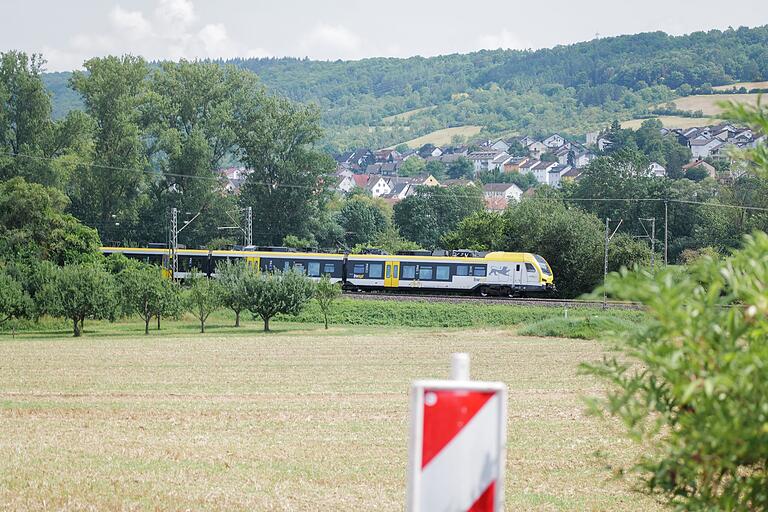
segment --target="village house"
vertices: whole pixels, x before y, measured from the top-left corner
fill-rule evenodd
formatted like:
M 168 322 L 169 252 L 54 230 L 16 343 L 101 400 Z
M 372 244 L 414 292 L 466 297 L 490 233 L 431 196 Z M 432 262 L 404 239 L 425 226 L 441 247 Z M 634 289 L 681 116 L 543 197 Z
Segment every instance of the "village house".
M 500 155 L 505 153 L 494 150 L 487 150 L 485 151 L 477 151 L 470 153 L 467 157 L 473 164 L 475 173 L 488 171 L 493 161 Z
M 559 148 L 566 144 L 566 139 L 556 133 L 544 139 L 542 142 L 543 145 L 550 149 L 554 149 Z
M 511 183 L 491 183 L 483 185 L 483 193 L 487 211 L 503 211 L 508 205 L 510 201 L 519 201 L 524 192 L 516 185 Z
M 559 164 L 556 162 L 551 162 L 539 161 L 531 170 L 538 183 L 549 185 L 550 181 L 549 171 L 551 170 Z
M 247 178 L 253 171 L 244 167 L 231 167 L 218 170 L 217 172 L 223 177 L 226 182 L 224 185 L 224 189 L 229 193 L 235 194 L 239 193 L 240 188 Z
M 554 188 L 560 188 L 562 185 L 561 181 L 563 175 L 567 174 L 573 167 L 567 164 L 558 164 L 550 169 L 548 173 L 548 180 L 547 184 Z
M 683 174 L 692 169 L 702 169 L 706 171 L 708 176 L 712 178 L 716 178 L 717 174 L 714 166 L 703 160 L 697 159 L 687 164 L 682 166 Z
M 656 162 L 652 162 L 648 167 L 648 171 L 649 175 L 657 177 L 665 177 L 667 172 L 665 167 L 660 164 Z

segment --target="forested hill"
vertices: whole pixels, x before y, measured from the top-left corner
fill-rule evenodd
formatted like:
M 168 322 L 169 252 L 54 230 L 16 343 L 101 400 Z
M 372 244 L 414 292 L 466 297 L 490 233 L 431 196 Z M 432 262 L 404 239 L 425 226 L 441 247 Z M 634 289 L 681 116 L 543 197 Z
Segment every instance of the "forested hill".
M 454 126 L 478 126 L 490 133 L 522 131 L 534 132 L 561 131 L 579 133 L 617 118 L 629 118 L 649 113 L 649 107 L 698 90 L 733 82 L 768 79 L 768 26 L 735 30 L 699 32 L 683 36 L 672 36 L 659 32 L 604 38 L 571 45 L 533 51 L 498 50 L 424 58 L 375 58 L 356 61 L 312 61 L 305 59 L 237 59 L 226 61 L 256 72 L 270 89 L 299 101 L 313 101 L 321 106 L 330 146 L 339 148 L 363 144 L 382 145 L 400 142 L 433 130 Z M 72 105 L 72 95 L 63 93 L 63 74 L 52 74 L 45 78 L 55 97 L 56 112 L 60 114 Z M 406 116 L 388 117 L 408 111 Z

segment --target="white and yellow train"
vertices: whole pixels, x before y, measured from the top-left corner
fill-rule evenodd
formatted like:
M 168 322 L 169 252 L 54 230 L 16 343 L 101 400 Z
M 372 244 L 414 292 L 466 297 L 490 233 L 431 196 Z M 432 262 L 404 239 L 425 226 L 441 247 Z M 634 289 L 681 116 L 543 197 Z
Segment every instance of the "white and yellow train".
M 264 271 L 297 269 L 316 279 L 326 275 L 334 282 L 341 282 L 345 289 L 358 290 L 377 290 L 428 291 L 450 293 L 474 293 L 482 295 L 523 296 L 554 291 L 553 272 L 544 258 L 536 254 L 507 252 L 469 253 L 465 256 L 436 256 L 425 252 L 405 255 L 355 254 L 342 254 L 303 252 L 293 252 L 286 250 L 202 250 L 180 249 L 177 253 L 178 263 L 175 278 L 184 279 L 195 269 L 206 276 L 215 277 L 217 266 L 223 261 L 244 259 Z M 105 254 L 119 253 L 131 258 L 168 268 L 169 250 L 162 248 L 138 248 L 104 247 L 100 250 Z

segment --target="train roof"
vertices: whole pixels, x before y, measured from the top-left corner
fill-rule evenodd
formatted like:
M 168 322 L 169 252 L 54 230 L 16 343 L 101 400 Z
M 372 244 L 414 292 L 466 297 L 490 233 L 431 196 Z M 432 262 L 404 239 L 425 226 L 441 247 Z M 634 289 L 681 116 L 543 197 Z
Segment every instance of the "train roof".
M 429 260 L 462 262 L 471 261 L 475 262 L 490 261 L 534 261 L 536 257 L 531 253 L 494 251 L 489 253 L 482 257 L 445 256 L 389 255 L 367 254 L 350 254 L 346 257 L 355 260 L 382 260 L 415 261 Z M 214 256 L 267 257 L 314 257 L 322 259 L 329 258 L 343 258 L 345 254 L 335 253 L 252 251 L 210 250 L 188 249 L 179 249 L 176 254 L 185 255 L 197 255 L 204 256 L 210 254 Z M 168 254 L 169 250 L 164 248 L 101 247 L 100 250 L 105 253 L 117 252 L 139 254 Z

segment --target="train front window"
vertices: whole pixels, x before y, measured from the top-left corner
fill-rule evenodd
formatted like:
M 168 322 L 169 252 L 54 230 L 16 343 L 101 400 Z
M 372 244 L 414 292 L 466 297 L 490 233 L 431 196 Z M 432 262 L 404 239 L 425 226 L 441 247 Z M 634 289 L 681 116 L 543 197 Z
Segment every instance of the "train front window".
M 552 274 L 551 270 L 545 259 L 542 256 L 538 255 L 533 256 L 539 265 L 543 273 L 548 276 L 551 276 Z

